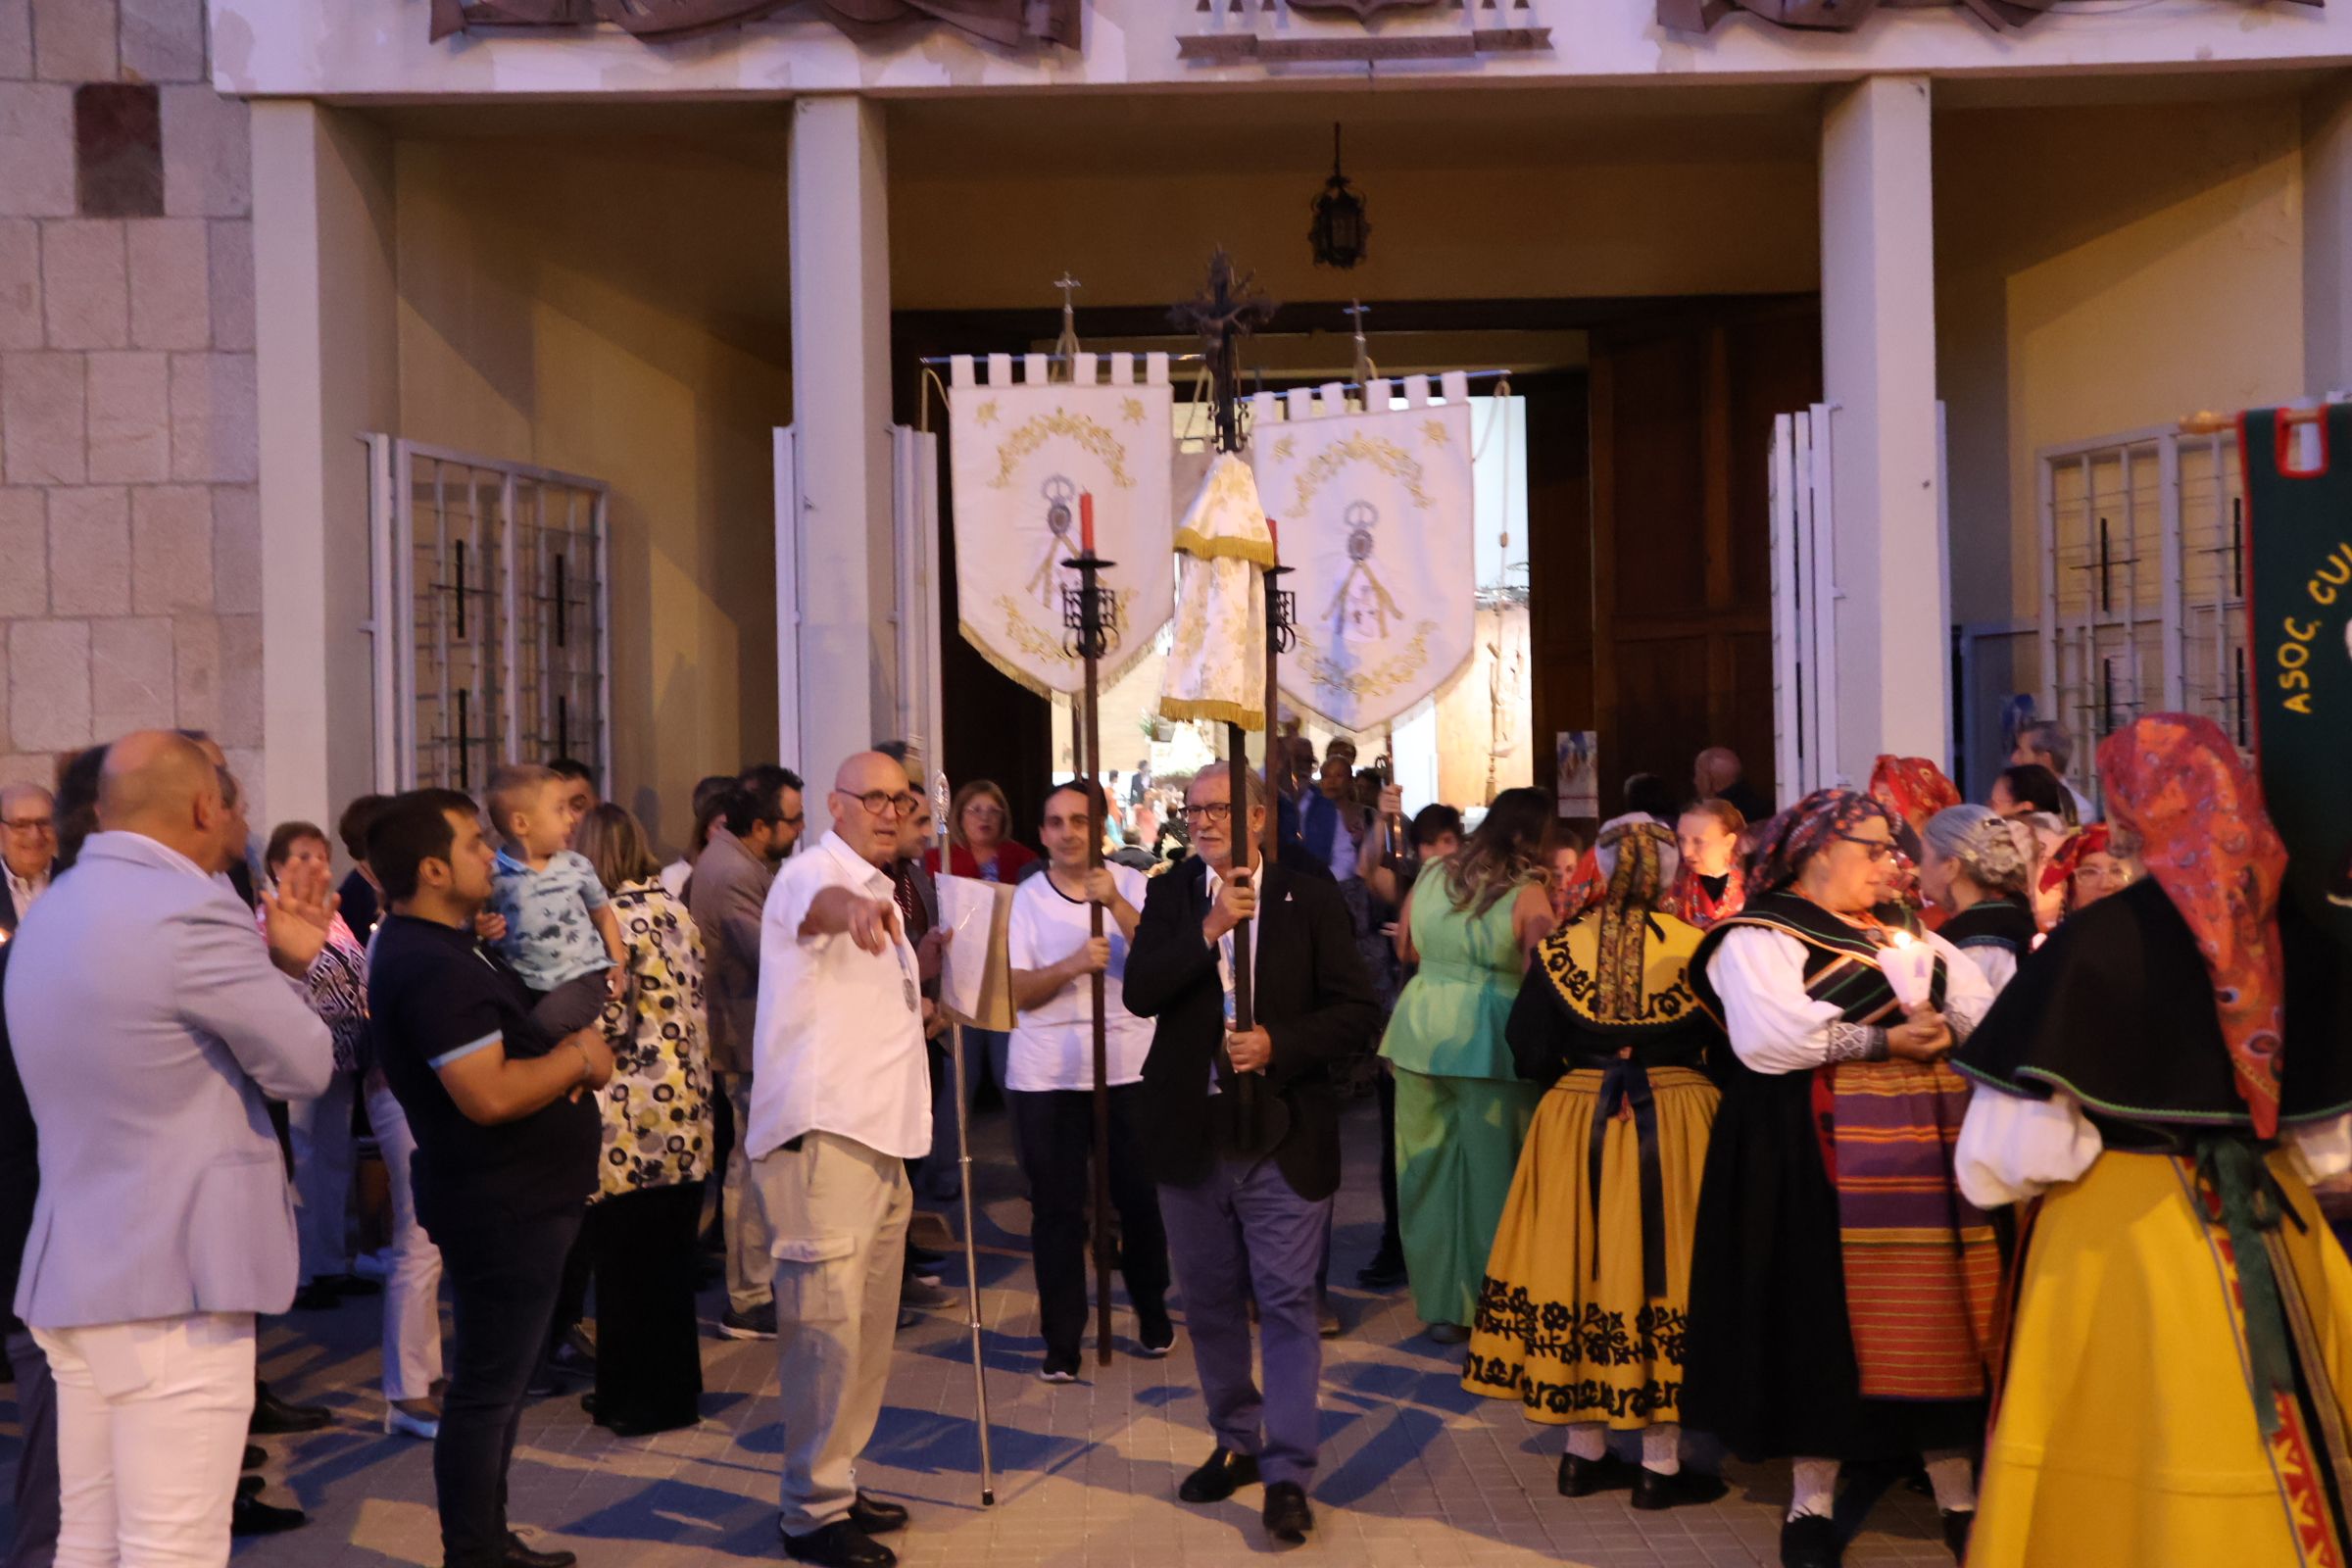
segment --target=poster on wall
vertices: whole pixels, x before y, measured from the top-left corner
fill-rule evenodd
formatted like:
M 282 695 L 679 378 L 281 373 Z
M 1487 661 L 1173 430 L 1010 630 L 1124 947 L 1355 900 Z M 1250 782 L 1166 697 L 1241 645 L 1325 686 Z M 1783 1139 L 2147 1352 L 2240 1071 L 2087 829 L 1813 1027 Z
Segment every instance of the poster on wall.
M 1563 818 L 1598 818 L 1597 731 L 1558 731 L 1556 738 L 1556 768 L 1558 815 Z

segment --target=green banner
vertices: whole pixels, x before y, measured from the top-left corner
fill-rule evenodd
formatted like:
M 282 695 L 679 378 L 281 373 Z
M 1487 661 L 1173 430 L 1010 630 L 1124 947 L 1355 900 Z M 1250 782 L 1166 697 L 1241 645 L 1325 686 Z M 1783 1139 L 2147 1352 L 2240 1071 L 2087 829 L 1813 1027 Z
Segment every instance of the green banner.
M 2239 419 L 2247 519 L 2248 681 L 2258 763 L 2269 809 L 2290 855 L 2285 898 L 2341 950 L 2352 953 L 2352 404 L 2328 407 L 2317 457 L 2308 470 L 2292 467 L 2298 430 L 2272 411 L 2248 411 Z

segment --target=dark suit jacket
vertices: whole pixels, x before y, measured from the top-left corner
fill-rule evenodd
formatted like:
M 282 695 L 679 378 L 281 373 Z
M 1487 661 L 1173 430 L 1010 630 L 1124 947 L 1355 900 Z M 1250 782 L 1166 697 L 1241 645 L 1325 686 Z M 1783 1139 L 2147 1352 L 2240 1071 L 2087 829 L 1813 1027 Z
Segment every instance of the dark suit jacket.
M 20 1327 L 12 1308 L 38 1191 L 37 1136 L 8 1036 L 4 1009 L 0 1009 L 0 1338 Z M 0 946 L 0 986 L 4 986 L 9 946 Z M 0 899 L 6 898 L 4 885 L 0 885 Z
M 1338 1103 L 1331 1065 L 1371 1047 L 1379 1018 L 1374 993 L 1356 949 L 1350 916 L 1335 883 L 1278 864 L 1264 871 L 1252 978 L 1253 1012 L 1272 1040 L 1273 1057 L 1262 1079 L 1290 1109 L 1290 1132 L 1273 1155 L 1293 1190 L 1309 1201 L 1329 1197 L 1340 1184 Z M 1215 951 L 1201 933 L 1208 910 L 1204 864 L 1190 858 L 1152 881 L 1129 955 L 1122 988 L 1129 1010 L 1157 1021 L 1143 1079 L 1150 1110 L 1144 1120 L 1147 1160 L 1158 1182 L 1190 1184 L 1206 1178 L 1229 1140 L 1231 1098 L 1208 1093 L 1224 1023 L 1224 993 Z
M 4 876 L 0 876 L 0 932 L 12 937 L 18 929 L 22 916 L 14 902 L 13 892 Z M 55 868 L 53 861 L 51 871 L 54 880 Z

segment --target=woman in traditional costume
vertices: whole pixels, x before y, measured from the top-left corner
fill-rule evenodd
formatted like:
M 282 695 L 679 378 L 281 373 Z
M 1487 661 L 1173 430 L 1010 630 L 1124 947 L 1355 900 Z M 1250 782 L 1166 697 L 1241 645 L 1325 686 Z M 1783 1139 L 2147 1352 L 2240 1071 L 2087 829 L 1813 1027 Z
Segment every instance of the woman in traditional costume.
M 1547 937 L 1518 993 L 1506 1033 L 1520 1076 L 1548 1090 L 1537 1111 L 1486 1270 L 1463 1381 L 1473 1393 L 1519 1399 L 1529 1421 L 1570 1427 L 1557 1485 L 1570 1497 L 1631 1483 L 1637 1509 L 1712 1501 L 1726 1490 L 1715 1476 L 1680 1468 L 1682 1365 L 1692 1232 L 1707 1136 L 1720 1097 L 1699 1066 L 1723 1038 L 1690 994 L 1686 970 L 1701 933 L 1663 910 L 1677 854 L 1670 830 L 1643 815 L 1607 824 L 1594 851 L 1606 883 L 1601 907 Z M 1641 1430 L 1643 1459 L 1638 1473 L 1608 1454 L 1609 1432 Z
M 2129 834 L 2117 835 L 2110 823 L 2100 822 L 2087 825 L 2067 837 L 2047 858 L 2040 876 L 2041 890 L 2061 896 L 2065 912 L 2072 913 L 2127 888 L 2146 874 L 2136 843 Z
M 2031 830 L 1981 806 L 1960 805 L 1941 811 L 1928 821 L 1922 835 L 1921 888 L 1924 896 L 1946 915 L 1936 933 L 1971 958 L 1997 996 L 2033 949 L 2037 932 L 2029 895 L 2040 854 Z
M 1940 811 L 1962 803 L 1961 792 L 1936 763 L 1928 759 L 1880 755 L 1876 760 L 1866 793 L 1889 810 L 1896 823 L 1897 858 L 1889 902 L 1907 906 L 1931 931 L 1940 925 L 1943 913 L 1925 899 L 1918 882 L 1918 865 L 1922 855 L 1920 837 L 1928 821 Z
M 1398 999 L 1380 1051 L 1395 1072 L 1398 1215 L 1407 1274 L 1419 1315 L 1441 1345 L 1466 1341 L 1492 1245 L 1541 1090 L 1518 1079 L 1503 1033 L 1532 952 L 1554 924 L 1539 850 L 1554 802 L 1543 792 L 1522 787 L 1502 792 L 1456 855 L 1417 879 L 1398 921 L 1398 956 L 1418 968 Z
M 1737 807 L 1719 797 L 1695 802 L 1683 811 L 1676 828 L 1680 862 L 1667 906 L 1672 913 L 1702 932 L 1740 910 L 1745 900 L 1744 878 L 1739 863 L 1742 837 L 1749 825 Z
M 2281 1049 L 2286 984 L 2276 911 L 2286 856 L 2251 773 L 2219 728 L 2204 718 L 2159 713 L 2107 738 L 2099 754 L 2110 818 L 2141 843 L 2149 877 L 2072 914 L 2022 971 L 1954 1060 L 1979 1086 L 1959 1143 L 1960 1180 L 1979 1203 L 2033 1203 L 1970 1568 L 2131 1564 L 2134 1568 L 2310 1568 L 2346 1562 L 2345 1504 L 2352 1494 L 2343 1394 L 2352 1388 L 2352 1269 L 2314 1203 L 2310 1182 L 2352 1168 L 2352 1062 L 2340 1039 L 2312 1036 Z
M 1945 942 L 1886 924 L 1898 866 L 1894 816 L 1871 797 L 1837 790 L 1815 793 L 1767 825 L 1749 864 L 1749 903 L 1704 936 L 1689 969 L 1696 1000 L 1727 1031 L 1735 1058 L 1710 1142 L 1696 1226 L 1683 1409 L 1687 1425 L 1716 1434 L 1743 1460 L 1794 1459 L 1794 1494 L 1780 1544 L 1785 1568 L 1833 1568 L 1842 1547 L 1831 1517 L 1839 1464 L 1922 1456 L 1957 1556 L 1974 1504 L 1970 1457 L 1982 1435 L 1999 1254 L 1989 1220 L 1956 1194 L 1949 1159 L 1968 1097 L 1967 1084 L 1940 1061 L 1991 1002 L 1981 972 Z

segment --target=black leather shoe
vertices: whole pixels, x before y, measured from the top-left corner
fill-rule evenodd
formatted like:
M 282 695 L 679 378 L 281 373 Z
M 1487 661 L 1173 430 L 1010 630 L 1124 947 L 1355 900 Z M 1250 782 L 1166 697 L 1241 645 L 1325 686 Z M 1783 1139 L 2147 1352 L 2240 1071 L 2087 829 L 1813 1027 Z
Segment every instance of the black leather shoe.
M 258 1435 L 289 1435 L 307 1433 L 324 1428 L 331 1421 L 331 1413 L 323 1406 L 301 1406 L 292 1404 L 276 1396 L 265 1385 L 258 1385 L 254 1410 L 249 1422 L 249 1432 Z
M 1205 1503 L 1221 1501 L 1229 1497 L 1241 1487 L 1255 1484 L 1260 1480 L 1257 1462 L 1253 1455 L 1238 1454 L 1218 1446 L 1204 1463 L 1185 1478 L 1178 1488 L 1179 1499 L 1191 1503 Z
M 1804 1515 L 1785 1521 L 1781 1535 L 1780 1557 L 1782 1568 L 1841 1568 L 1841 1551 L 1833 1520 L 1816 1515 Z
M 307 1524 L 307 1515 L 300 1509 L 278 1507 L 259 1501 L 258 1496 L 239 1494 L 232 1504 L 231 1537 L 246 1538 L 280 1534 Z
M 1597 1459 L 1587 1459 L 1572 1453 L 1563 1453 L 1558 1467 L 1557 1490 L 1561 1496 L 1576 1497 L 1633 1485 L 1635 1480 L 1632 1466 L 1614 1454 L 1605 1454 Z
M 244 1447 L 240 1469 L 244 1471 L 257 1471 L 265 1466 L 268 1456 L 266 1450 L 257 1446 L 248 1444 Z
M 1266 1486 L 1261 1514 L 1263 1525 L 1272 1539 L 1290 1544 L 1303 1543 L 1314 1522 L 1303 1488 L 1296 1482 L 1275 1482 Z
M 822 1568 L 896 1568 L 896 1553 L 874 1541 L 852 1520 L 842 1520 L 803 1536 L 783 1535 L 783 1544 L 787 1556 L 797 1561 L 818 1564 Z
M 1356 1279 L 1359 1287 L 1368 1291 L 1385 1292 L 1404 1285 L 1407 1281 L 1405 1263 L 1400 1251 L 1393 1251 L 1384 1246 L 1358 1273 Z
M 1947 1546 L 1951 1551 L 1956 1562 L 1964 1562 L 1975 1510 L 1946 1510 L 1941 1513 L 1942 1530 Z
M 576 1554 L 567 1550 L 540 1551 L 534 1549 L 516 1533 L 510 1532 L 506 1544 L 503 1568 L 572 1568 L 577 1561 Z
M 1674 1474 L 1663 1474 L 1643 1467 L 1639 1469 L 1634 1484 L 1631 1504 L 1635 1509 L 1651 1511 L 1713 1502 L 1725 1494 L 1729 1488 L 1719 1477 L 1687 1469 Z
M 905 1506 L 873 1495 L 861 1490 L 857 1493 L 849 1516 L 850 1522 L 869 1536 L 888 1534 L 905 1528 L 909 1520 L 909 1512 Z

